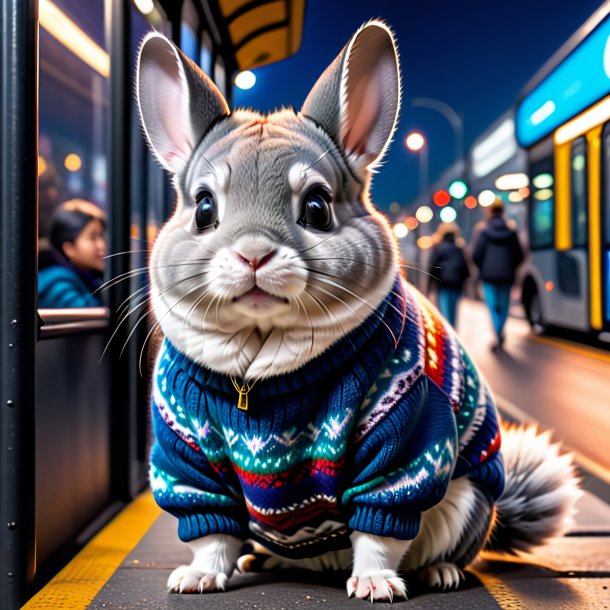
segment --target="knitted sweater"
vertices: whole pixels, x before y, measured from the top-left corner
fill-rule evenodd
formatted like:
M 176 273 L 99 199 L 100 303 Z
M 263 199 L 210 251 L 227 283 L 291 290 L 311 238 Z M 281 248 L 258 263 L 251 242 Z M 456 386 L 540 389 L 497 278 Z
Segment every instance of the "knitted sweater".
M 449 326 L 422 295 L 398 279 L 393 290 L 373 316 L 321 355 L 293 373 L 259 381 L 250 392 L 248 411 L 237 410 L 238 395 L 229 378 L 191 362 L 165 339 L 156 363 L 153 390 L 153 419 L 156 439 L 151 454 L 150 480 L 157 503 L 179 519 L 179 538 L 186 542 L 215 532 L 253 538 L 277 554 L 290 558 L 311 557 L 350 546 L 348 536 L 352 530 L 401 539 L 413 539 L 418 532 L 421 512 L 437 504 L 443 497 L 450 479 L 468 475 L 495 500 L 503 493 L 504 477 L 497 413 L 490 392 Z

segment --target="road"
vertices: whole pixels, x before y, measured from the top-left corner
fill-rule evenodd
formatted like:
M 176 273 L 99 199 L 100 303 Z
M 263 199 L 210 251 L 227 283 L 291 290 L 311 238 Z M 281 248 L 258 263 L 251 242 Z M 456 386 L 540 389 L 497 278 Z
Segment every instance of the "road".
M 507 324 L 505 350 L 497 353 L 491 352 L 492 332 L 488 313 L 483 303 L 464 299 L 460 306 L 458 322 L 458 333 L 494 391 L 500 409 L 513 418 L 520 419 L 527 417 L 555 431 L 555 436 L 579 454 L 581 464 L 605 482 L 610 484 L 610 452 L 607 447 L 610 442 L 610 353 L 595 348 L 548 336 L 539 337 L 532 334 L 527 321 L 511 317 Z

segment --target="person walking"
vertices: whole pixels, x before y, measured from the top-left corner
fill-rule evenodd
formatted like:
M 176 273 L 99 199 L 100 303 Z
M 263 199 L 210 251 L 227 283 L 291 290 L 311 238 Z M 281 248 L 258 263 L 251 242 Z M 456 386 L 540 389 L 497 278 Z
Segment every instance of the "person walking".
M 461 296 L 464 284 L 469 275 L 469 271 L 464 251 L 463 241 L 460 236 L 458 226 L 453 223 L 443 223 L 437 228 L 436 239 L 437 243 L 432 252 L 430 262 L 430 275 L 437 284 L 438 296 L 438 306 L 440 311 L 453 327 L 456 328 L 458 303 Z
M 490 312 L 492 322 L 496 335 L 496 343 L 491 347 L 495 350 L 502 348 L 504 343 L 504 328 L 508 315 L 510 300 L 510 291 L 515 278 L 516 269 L 524 259 L 524 254 L 516 231 L 508 225 L 504 217 L 504 204 L 498 197 L 489 208 L 490 216 L 478 235 L 473 254 L 473 261 L 479 269 L 479 277 L 483 283 L 483 292 L 485 301 Z

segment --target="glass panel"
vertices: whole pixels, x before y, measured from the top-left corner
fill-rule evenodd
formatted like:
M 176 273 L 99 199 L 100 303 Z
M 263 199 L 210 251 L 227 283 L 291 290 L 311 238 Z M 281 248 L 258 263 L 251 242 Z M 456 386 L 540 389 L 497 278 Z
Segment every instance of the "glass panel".
M 553 158 L 548 158 L 531 165 L 531 211 L 530 215 L 531 225 L 531 237 L 530 241 L 532 249 L 551 248 L 554 244 L 554 183 Z
M 57 0 L 40 4 L 40 43 L 39 177 L 39 308 L 103 306 L 99 293 L 93 293 L 102 283 L 106 251 L 105 228 L 106 224 L 109 115 L 109 56 L 104 34 L 104 0 Z
M 139 270 L 130 280 L 130 292 L 132 296 L 128 305 L 137 314 L 146 313 L 142 307 L 134 309 L 141 302 L 148 297 L 148 276 L 144 271 L 148 263 L 149 254 L 159 229 L 168 216 L 167 204 L 168 196 L 171 187 L 166 173 L 155 159 L 145 143 L 140 123 L 135 96 L 131 104 L 131 129 L 130 174 L 131 178 L 130 201 L 130 269 Z M 132 81 L 135 83 L 137 52 L 143 38 L 154 27 L 131 5 L 131 30 L 130 41 L 131 73 Z M 139 317 L 135 315 L 134 322 Z
M 225 97 L 227 93 L 226 90 L 226 76 L 225 65 L 222 57 L 218 57 L 215 64 L 214 69 L 214 81 L 218 88 Z
M 572 145 L 571 160 L 571 191 L 572 235 L 573 247 L 581 247 L 586 245 L 587 241 L 587 170 L 586 147 L 586 142 L 583 138 L 574 141 Z
M 199 60 L 199 47 L 197 33 L 199 26 L 199 20 L 198 15 L 191 0 L 185 0 L 182 9 L 181 32 L 181 50 L 191 59 L 197 64 Z
M 210 36 L 207 31 L 204 31 L 202 37 L 201 41 L 201 45 L 200 66 L 205 73 L 210 76 L 212 72 L 212 41 Z

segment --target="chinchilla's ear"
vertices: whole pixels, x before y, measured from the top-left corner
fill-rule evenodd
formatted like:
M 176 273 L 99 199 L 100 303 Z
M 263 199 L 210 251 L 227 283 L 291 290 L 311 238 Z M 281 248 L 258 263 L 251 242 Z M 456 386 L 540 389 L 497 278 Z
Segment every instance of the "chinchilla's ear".
M 339 146 L 345 151 L 348 162 L 358 171 L 370 166 L 381 159 L 390 140 L 396 125 L 400 102 L 400 80 L 397 51 L 393 34 L 387 25 L 381 21 L 373 20 L 363 25 L 354 35 L 338 56 L 317 81 L 302 107 L 302 114 L 310 118 L 323 127 Z
M 212 124 L 221 117 L 229 114 L 229 108 L 224 98 L 212 81 L 165 37 L 157 33 L 150 33 L 143 41 L 139 51 L 136 90 L 140 118 L 151 149 L 163 166 L 172 173 L 180 172 L 185 166 L 194 148 Z

